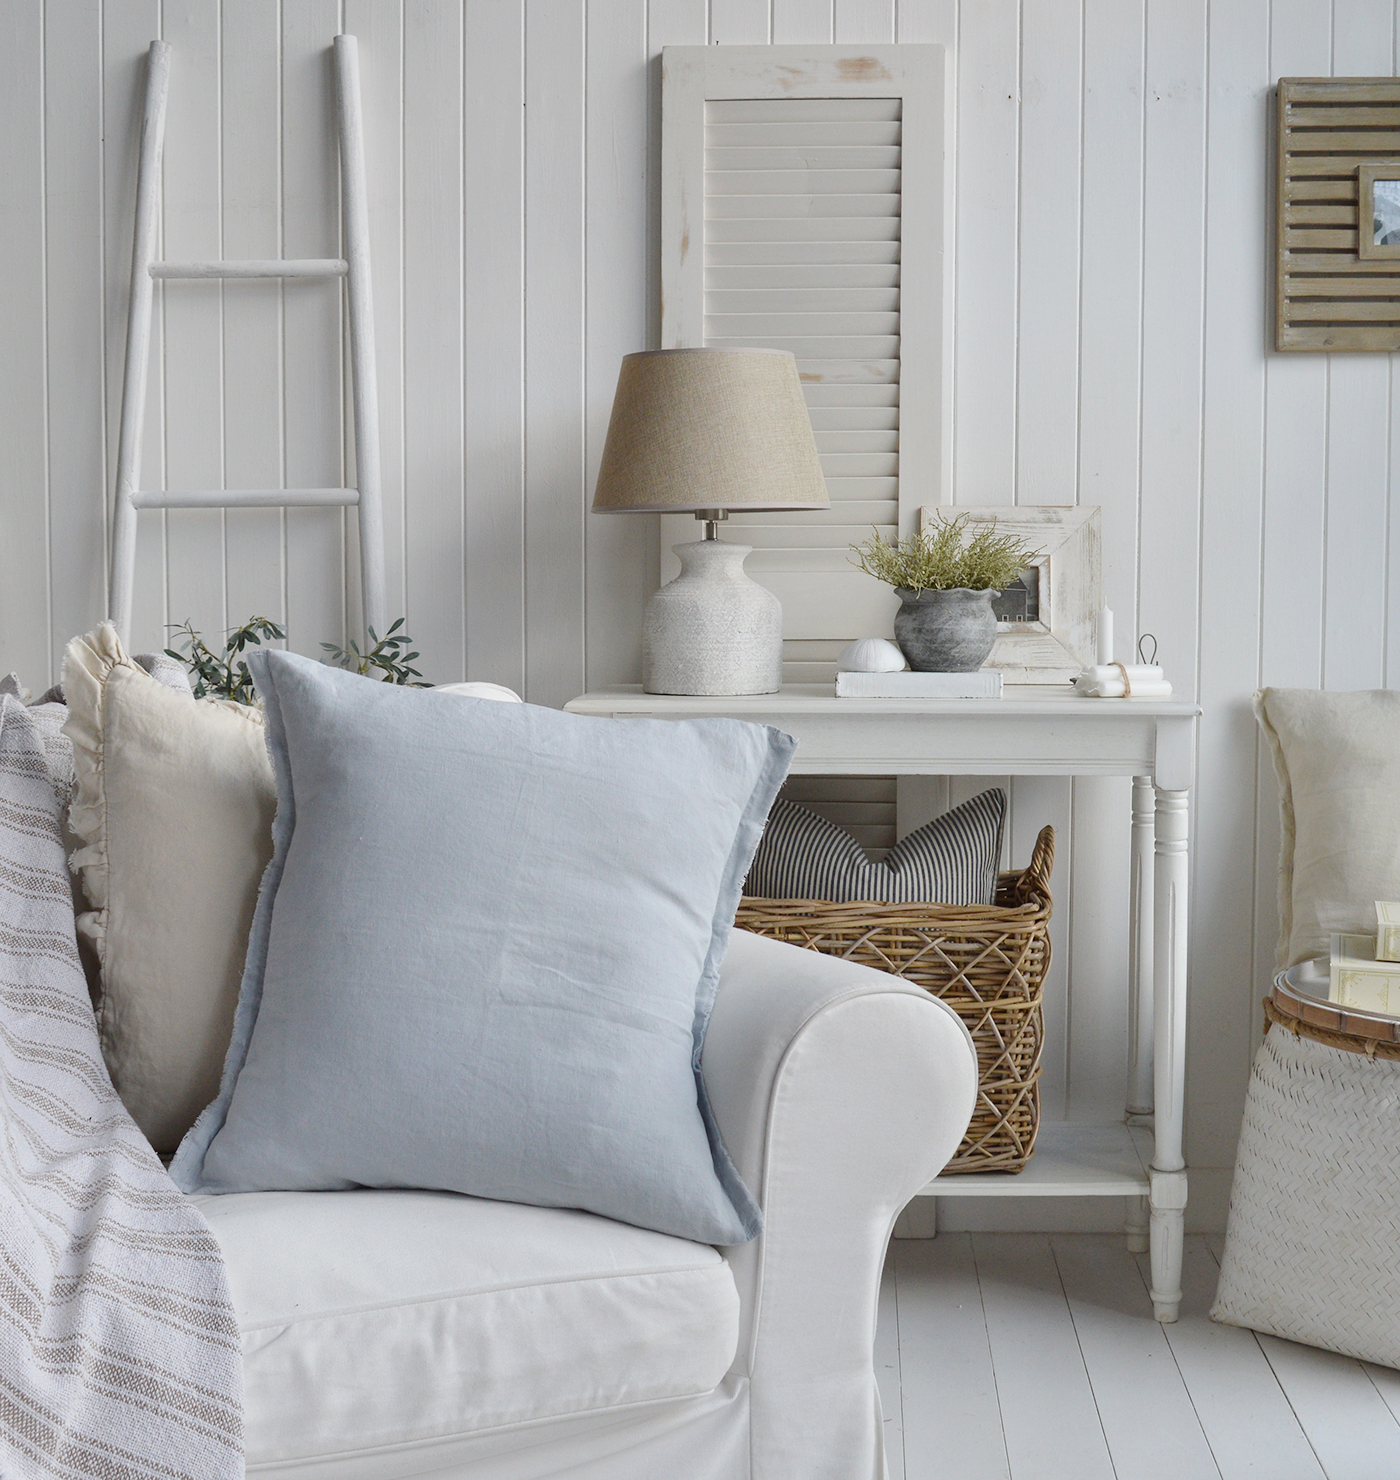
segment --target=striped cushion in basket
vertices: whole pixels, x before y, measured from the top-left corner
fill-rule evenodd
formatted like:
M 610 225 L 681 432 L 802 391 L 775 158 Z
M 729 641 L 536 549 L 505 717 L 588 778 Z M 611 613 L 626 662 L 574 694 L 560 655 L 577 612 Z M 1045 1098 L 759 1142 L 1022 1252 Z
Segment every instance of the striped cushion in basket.
M 1006 805 L 1005 791 L 997 787 L 982 793 L 904 837 L 882 862 L 870 862 L 857 842 L 840 826 L 784 798 L 775 802 L 745 884 L 745 895 L 773 899 L 817 899 L 840 903 L 863 901 L 965 905 L 994 903 Z

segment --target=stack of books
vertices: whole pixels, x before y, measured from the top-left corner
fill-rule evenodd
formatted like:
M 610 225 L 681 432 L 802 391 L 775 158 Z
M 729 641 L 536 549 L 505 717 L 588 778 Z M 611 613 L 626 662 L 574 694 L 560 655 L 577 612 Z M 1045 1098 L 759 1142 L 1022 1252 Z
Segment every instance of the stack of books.
M 1377 920 L 1377 935 L 1338 933 L 1331 935 L 1329 1001 L 1360 1010 L 1400 1016 L 1400 903 L 1377 901 L 1375 905 Z

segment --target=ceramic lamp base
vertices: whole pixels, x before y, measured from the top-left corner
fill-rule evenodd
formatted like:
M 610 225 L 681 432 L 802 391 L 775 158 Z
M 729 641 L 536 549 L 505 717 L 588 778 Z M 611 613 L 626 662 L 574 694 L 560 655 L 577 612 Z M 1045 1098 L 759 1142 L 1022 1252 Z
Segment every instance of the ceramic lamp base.
M 743 573 L 743 562 L 752 547 L 718 540 L 701 540 L 672 547 L 682 566 L 680 575 L 653 596 L 647 608 L 643 636 L 643 688 L 648 693 L 686 695 L 737 695 L 771 693 L 782 687 L 782 611 L 778 599 Z

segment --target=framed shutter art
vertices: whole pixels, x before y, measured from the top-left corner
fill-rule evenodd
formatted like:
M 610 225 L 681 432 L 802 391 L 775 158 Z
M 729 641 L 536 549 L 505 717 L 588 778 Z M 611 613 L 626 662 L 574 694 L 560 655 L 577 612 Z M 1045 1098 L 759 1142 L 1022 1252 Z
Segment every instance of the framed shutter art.
M 889 632 L 898 601 L 891 592 L 849 565 L 848 548 L 877 528 L 888 537 L 917 529 L 919 507 L 948 501 L 951 337 L 949 250 L 947 54 L 941 45 L 665 48 L 663 52 L 661 278 L 663 296 L 662 347 L 765 347 L 790 350 L 797 360 L 831 501 L 829 509 L 804 514 L 732 516 L 728 537 L 754 547 L 745 570 L 783 602 L 785 682 L 831 681 L 839 649 L 852 638 Z M 670 546 L 695 537 L 693 519 L 662 518 L 662 580 L 677 573 Z

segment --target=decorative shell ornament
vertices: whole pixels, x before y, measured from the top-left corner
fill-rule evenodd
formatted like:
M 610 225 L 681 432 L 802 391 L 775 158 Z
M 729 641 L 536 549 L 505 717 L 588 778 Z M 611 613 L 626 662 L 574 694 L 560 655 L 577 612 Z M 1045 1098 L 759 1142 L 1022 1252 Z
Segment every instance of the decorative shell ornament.
M 904 654 L 894 642 L 881 638 L 862 638 L 849 643 L 842 651 L 836 664 L 839 672 L 867 672 L 878 673 L 900 671 L 907 666 Z

